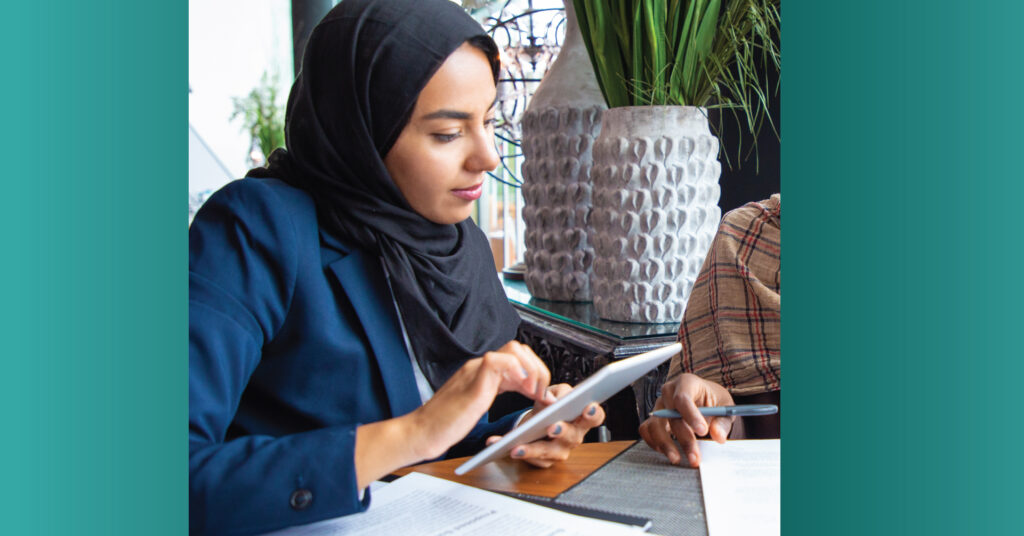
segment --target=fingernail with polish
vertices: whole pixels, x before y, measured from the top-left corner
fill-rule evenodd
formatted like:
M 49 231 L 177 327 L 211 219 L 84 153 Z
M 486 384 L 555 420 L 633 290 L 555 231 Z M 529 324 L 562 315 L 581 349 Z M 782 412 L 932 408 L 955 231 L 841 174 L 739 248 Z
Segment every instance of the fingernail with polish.
M 529 375 L 528 371 L 525 368 L 521 368 L 521 377 L 524 379 L 526 379 Z
M 525 451 L 523 448 L 519 448 L 514 452 L 514 456 L 517 457 L 521 457 L 525 455 Z
M 590 416 L 592 416 L 596 413 L 597 407 L 596 405 L 592 405 L 587 414 Z
M 561 433 L 562 429 L 561 425 L 557 425 L 555 429 L 552 434 L 553 435 L 558 435 Z

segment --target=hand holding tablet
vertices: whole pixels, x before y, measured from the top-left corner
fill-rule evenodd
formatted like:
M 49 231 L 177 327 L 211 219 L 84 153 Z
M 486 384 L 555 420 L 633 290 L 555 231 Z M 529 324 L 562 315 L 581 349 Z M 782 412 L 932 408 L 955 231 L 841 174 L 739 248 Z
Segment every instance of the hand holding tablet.
M 547 407 L 457 468 L 454 474 L 461 475 L 486 463 L 502 458 L 515 446 L 531 442 L 547 436 L 546 428 L 557 421 L 571 421 L 577 418 L 588 404 L 601 403 L 645 374 L 670 358 L 682 349 L 678 342 L 642 354 L 610 363 L 577 385 L 572 391 L 556 402 Z

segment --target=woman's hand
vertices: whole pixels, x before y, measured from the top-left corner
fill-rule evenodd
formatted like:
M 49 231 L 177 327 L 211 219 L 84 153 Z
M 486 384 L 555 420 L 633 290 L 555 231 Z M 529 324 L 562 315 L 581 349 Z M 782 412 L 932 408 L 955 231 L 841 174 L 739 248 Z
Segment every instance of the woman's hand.
M 547 426 L 547 438 L 514 447 L 510 452 L 510 457 L 520 459 L 538 467 L 547 468 L 557 461 L 563 461 L 568 458 L 572 449 L 581 444 L 586 432 L 604 422 L 605 414 L 599 404 L 594 403 L 587 406 L 581 415 L 571 422 L 560 421 Z M 572 387 L 567 384 L 558 384 L 548 388 L 549 394 L 553 396 L 536 402 L 533 408 L 523 421 L 524 422 L 541 410 L 571 392 Z M 488 445 L 500 439 L 501 436 L 491 436 L 487 441 Z
M 650 417 L 641 424 L 639 430 L 640 434 L 647 444 L 667 457 L 672 464 L 680 464 L 682 458 L 672 438 L 673 434 L 685 453 L 690 467 L 699 467 L 700 455 L 696 437 L 710 433 L 711 438 L 720 443 L 725 443 L 736 417 L 713 417 L 710 423 L 698 412 L 698 407 L 733 405 L 733 400 L 729 392 L 721 385 L 703 379 L 693 374 L 685 373 L 666 383 L 662 388 L 662 394 L 655 403 L 654 409 L 673 409 L 682 415 L 680 419 L 670 419 Z
M 544 401 L 554 402 L 554 398 L 547 390 L 550 379 L 550 373 L 544 364 L 529 347 L 516 341 L 511 341 L 498 350 L 467 362 L 440 388 L 428 402 L 414 412 L 421 434 L 413 437 L 420 437 L 423 459 L 430 459 L 441 455 L 470 432 L 488 410 L 497 394 L 508 391 L 516 391 L 540 403 Z
M 551 403 L 556 400 L 548 390 L 550 375 L 546 365 L 526 346 L 514 340 L 497 350 L 468 361 L 421 407 L 404 416 L 359 426 L 357 430 L 356 455 L 357 480 L 360 488 L 400 467 L 440 456 L 469 433 L 492 404 L 497 394 L 507 391 L 516 391 L 540 403 Z

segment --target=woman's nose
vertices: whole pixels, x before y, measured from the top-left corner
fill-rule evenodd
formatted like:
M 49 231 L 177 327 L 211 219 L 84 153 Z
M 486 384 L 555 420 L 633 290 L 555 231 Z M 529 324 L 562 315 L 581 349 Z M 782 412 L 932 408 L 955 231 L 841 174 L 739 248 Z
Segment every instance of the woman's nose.
M 493 133 L 486 129 L 476 136 L 477 138 L 473 152 L 467 160 L 466 165 L 469 170 L 475 172 L 480 173 L 494 170 L 500 162 L 495 145 L 495 139 Z

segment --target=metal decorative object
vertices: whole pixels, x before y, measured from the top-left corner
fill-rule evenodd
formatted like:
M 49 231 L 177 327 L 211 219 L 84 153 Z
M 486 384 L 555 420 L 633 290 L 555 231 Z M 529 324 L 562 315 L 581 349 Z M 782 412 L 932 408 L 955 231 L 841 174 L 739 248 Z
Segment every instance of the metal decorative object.
M 493 38 L 500 48 L 502 68 L 499 74 L 498 97 L 496 109 L 495 141 L 501 164 L 490 175 L 494 180 L 485 183 L 486 193 L 478 203 L 477 222 L 491 238 L 497 261 L 507 268 L 516 268 L 517 261 L 521 261 L 525 247 L 525 227 L 521 216 L 523 205 L 521 164 L 524 156 L 521 149 L 522 117 L 527 105 L 538 85 L 561 50 L 565 25 L 561 0 L 505 0 L 495 1 L 477 0 L 470 12 Z M 521 262 L 517 265 L 519 273 L 525 273 L 525 267 Z
M 553 315 L 536 311 L 514 304 L 522 320 L 517 337 L 519 341 L 530 346 L 551 370 L 552 383 L 567 383 L 575 385 L 609 363 L 645 352 L 675 341 L 674 329 L 670 335 L 653 335 L 625 339 L 614 336 L 602 335 L 562 320 Z M 668 371 L 668 362 L 632 383 L 631 388 L 625 389 L 601 405 L 606 413 L 605 423 L 611 432 L 613 440 L 638 438 L 638 425 L 646 419 L 652 409 Z
M 505 0 L 496 2 L 475 2 L 476 8 L 469 11 L 477 18 L 501 49 L 501 69 L 498 86 L 497 121 L 495 129 L 501 164 L 491 177 L 517 188 L 523 183 L 518 167 L 521 160 L 522 117 L 529 101 L 561 50 L 565 29 L 565 13 L 561 7 L 534 7 L 534 0 Z M 543 2 L 536 3 L 559 4 L 550 0 Z

